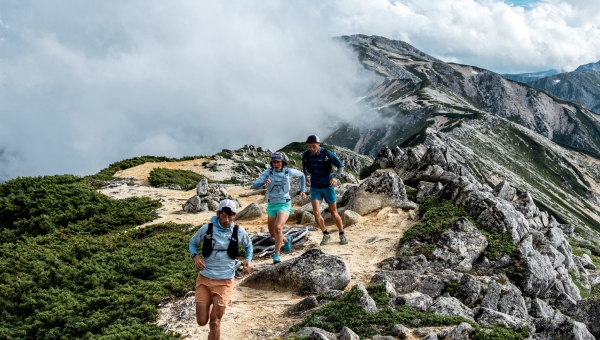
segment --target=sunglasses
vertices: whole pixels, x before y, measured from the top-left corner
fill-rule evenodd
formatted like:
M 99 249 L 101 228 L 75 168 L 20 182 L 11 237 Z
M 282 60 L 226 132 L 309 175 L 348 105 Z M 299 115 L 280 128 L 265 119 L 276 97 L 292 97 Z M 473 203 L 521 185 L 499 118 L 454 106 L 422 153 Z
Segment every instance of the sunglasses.
M 282 163 L 282 161 L 280 160 L 273 160 L 270 162 L 275 163 Z

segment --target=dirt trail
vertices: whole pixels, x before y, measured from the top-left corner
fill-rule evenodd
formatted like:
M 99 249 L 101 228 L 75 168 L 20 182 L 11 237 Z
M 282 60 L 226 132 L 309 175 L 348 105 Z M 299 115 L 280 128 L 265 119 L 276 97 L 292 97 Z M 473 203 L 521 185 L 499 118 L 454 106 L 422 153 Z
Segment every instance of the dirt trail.
M 328 230 L 332 233 L 332 239 L 328 245 L 321 247 L 327 253 L 339 255 L 349 267 L 352 277 L 347 289 L 358 283 L 367 284 L 378 269 L 377 264 L 386 258 L 394 256 L 398 243 L 404 232 L 414 223 L 407 212 L 389 208 L 385 208 L 380 211 L 363 217 L 363 221 L 346 229 L 346 233 L 349 243 L 343 246 L 339 244 L 339 236 L 335 226 L 329 226 Z M 254 339 L 272 339 L 283 336 L 292 325 L 301 321 L 302 317 L 285 316 L 285 309 L 304 298 L 293 292 L 264 291 L 238 286 L 244 278 L 237 279 L 233 295 L 233 305 L 228 307 L 221 325 L 221 340 Z M 135 196 L 142 196 L 161 200 L 163 207 L 157 210 L 160 218 L 148 224 L 167 222 L 182 223 L 190 223 L 198 226 L 207 222 L 214 213 L 210 212 L 194 214 L 181 213 L 181 205 L 196 193 L 192 190 L 187 192 L 141 186 L 125 186 L 99 190 L 105 195 L 120 199 Z M 196 324 L 194 296 L 183 299 L 160 307 L 157 324 L 164 325 L 169 324 L 169 329 L 182 334 L 184 339 L 206 339 L 208 332 L 208 326 L 201 327 Z M 145 180 L 151 168 L 165 164 L 169 165 L 173 168 L 182 168 L 179 163 L 191 163 L 194 168 L 194 162 L 201 164 L 201 160 L 166 163 L 149 163 L 121 172 L 122 177 L 134 176 L 138 180 Z M 291 254 L 282 254 L 282 262 L 298 256 L 311 247 L 318 247 L 322 236 L 321 231 L 311 231 L 309 235 L 309 241 L 293 250 Z M 258 232 L 267 226 L 266 216 L 238 223 L 250 233 Z M 225 188 L 234 198 L 250 190 L 236 185 L 230 185 Z M 258 270 L 271 264 L 271 257 L 255 259 L 254 269 Z M 244 205 L 254 202 L 262 202 L 263 196 L 239 197 Z M 370 244 L 365 241 L 376 236 L 378 240 Z M 286 225 L 291 226 L 295 222 L 291 218 Z M 210 176 L 218 172 L 209 172 Z

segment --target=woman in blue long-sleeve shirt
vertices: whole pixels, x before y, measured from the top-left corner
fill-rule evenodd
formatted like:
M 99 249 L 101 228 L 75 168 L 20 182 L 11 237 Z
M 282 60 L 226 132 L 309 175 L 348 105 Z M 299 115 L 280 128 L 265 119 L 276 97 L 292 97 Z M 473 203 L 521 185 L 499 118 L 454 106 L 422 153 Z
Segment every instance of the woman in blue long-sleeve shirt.
M 271 168 L 264 171 L 252 185 L 255 189 L 267 184 L 268 200 L 268 227 L 270 235 L 275 239 L 275 251 L 273 257 L 273 263 L 280 263 L 280 249 L 283 243 L 284 236 L 282 232 L 283 226 L 292 212 L 290 190 L 290 176 L 296 177 L 300 177 L 301 189 L 301 198 L 305 200 L 305 176 L 303 172 L 293 169 L 287 168 L 287 161 L 281 152 L 276 152 L 271 155 Z M 293 237 L 288 237 L 284 245 L 284 253 L 290 253 Z

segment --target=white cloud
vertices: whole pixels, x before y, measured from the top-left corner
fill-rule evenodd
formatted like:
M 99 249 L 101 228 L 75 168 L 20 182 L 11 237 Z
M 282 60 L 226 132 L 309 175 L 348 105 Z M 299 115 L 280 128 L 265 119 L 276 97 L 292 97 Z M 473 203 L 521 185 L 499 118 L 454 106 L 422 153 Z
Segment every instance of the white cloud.
M 306 8 L 294 8 L 276 1 L 213 2 L 179 1 L 166 3 L 162 1 L 112 2 L 87 2 L 72 6 L 72 1 L 43 1 L 28 2 L 8 13 L 0 13 L 19 36 L 0 55 L 0 84 L 4 90 L 0 92 L 0 146 L 17 151 L 24 155 L 27 171 L 16 175 L 65 173 L 90 174 L 114 161 L 143 154 L 178 156 L 216 153 L 222 148 L 237 148 L 249 143 L 274 149 L 312 133 L 324 134 L 331 122 L 357 114 L 354 104 L 354 87 L 361 84 L 361 68 L 351 51 L 333 41 L 314 14 Z
M 553 68 L 571 70 L 581 64 L 598 61 L 600 57 L 600 2 L 595 0 L 567 1 L 547 0 L 532 4 L 525 8 L 507 4 L 501 1 L 484 0 L 480 1 L 468 0 L 439 1 L 435 0 L 414 0 L 392 1 L 382 0 L 360 1 L 337 0 L 329 3 L 330 29 L 339 34 L 358 33 L 379 35 L 408 42 L 427 53 L 444 60 L 471 64 L 501 72 L 520 72 L 544 70 Z
M 0 148 L 21 157 L 12 161 L 9 176 L 63 173 L 90 174 L 116 160 L 143 154 L 175 156 L 213 153 L 222 148 L 235 148 L 247 143 L 276 148 L 311 133 L 326 135 L 331 122 L 358 113 L 352 103 L 355 90 L 366 82 L 351 52 L 331 41 L 330 37 L 358 33 L 379 35 L 406 41 L 427 53 L 444 60 L 474 65 L 502 72 L 519 72 L 551 69 L 569 69 L 600 59 L 600 2 L 593 0 L 568 1 L 544 0 L 526 8 L 508 5 L 498 0 L 408 0 L 398 1 L 376 0 L 284 1 L 278 0 L 228 1 L 99 1 L 31 0 L 0 3 Z

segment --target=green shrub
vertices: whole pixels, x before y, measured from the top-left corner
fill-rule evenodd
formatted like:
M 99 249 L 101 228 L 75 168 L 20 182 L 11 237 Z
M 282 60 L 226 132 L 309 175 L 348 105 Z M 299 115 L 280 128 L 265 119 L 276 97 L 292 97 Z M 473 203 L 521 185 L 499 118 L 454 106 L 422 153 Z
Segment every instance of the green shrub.
M 395 324 L 402 324 L 410 328 L 425 327 L 450 326 L 466 322 L 470 324 L 475 328 L 475 332 L 470 336 L 474 339 L 483 340 L 498 340 L 502 339 L 519 340 L 525 339 L 527 335 L 527 329 L 512 330 L 505 327 L 485 327 L 459 316 L 443 316 L 430 312 L 424 312 L 418 309 L 407 306 L 398 306 L 394 309 L 386 307 L 387 303 L 383 296 L 385 289 L 382 285 L 375 285 L 367 288 L 371 296 L 376 302 L 380 311 L 376 313 L 369 313 L 355 303 L 361 298 L 363 293 L 355 288 L 343 294 L 340 299 L 328 303 L 310 314 L 300 323 L 292 326 L 288 331 L 297 332 L 303 327 L 317 327 L 329 332 L 338 332 L 344 327 L 348 327 L 362 338 L 369 338 L 375 335 L 393 335 L 391 331 Z
M 460 217 L 465 217 L 477 228 L 481 231 L 488 241 L 488 246 L 484 253 L 487 256 L 492 259 L 496 259 L 500 257 L 504 254 L 513 255 L 516 247 L 511 238 L 508 234 L 485 229 L 480 225 L 466 212 L 462 206 L 455 205 L 452 201 L 446 200 L 436 196 L 431 196 L 422 203 L 419 209 L 422 216 L 421 220 L 404 233 L 400 243 L 416 241 L 430 245 L 437 243 L 443 233 L 447 231 Z
M 151 185 L 155 187 L 160 187 L 172 184 L 178 185 L 183 189 L 194 187 L 203 177 L 199 174 L 189 170 L 172 169 L 162 168 L 154 168 L 149 175 L 148 180 Z
M 407 198 L 411 201 L 415 202 L 416 201 L 416 197 L 418 192 L 418 190 L 414 188 L 406 186 L 405 188 L 406 190 Z
M 182 295 L 193 289 L 197 272 L 188 256 L 187 243 L 195 230 L 188 225 L 163 224 L 137 229 L 132 227 L 153 220 L 157 215 L 150 212 L 161 205 L 157 202 L 140 198 L 114 200 L 96 192 L 78 177 L 69 175 L 14 179 L 0 185 L 0 327 L 0 339 L 141 339 L 174 339 L 177 335 L 163 332 L 161 328 L 151 323 L 156 319 L 156 305 L 163 299 Z
M 361 180 L 366 178 L 370 176 L 372 173 L 381 168 L 380 164 L 378 163 L 374 163 L 369 166 L 362 169 L 359 176 Z

